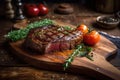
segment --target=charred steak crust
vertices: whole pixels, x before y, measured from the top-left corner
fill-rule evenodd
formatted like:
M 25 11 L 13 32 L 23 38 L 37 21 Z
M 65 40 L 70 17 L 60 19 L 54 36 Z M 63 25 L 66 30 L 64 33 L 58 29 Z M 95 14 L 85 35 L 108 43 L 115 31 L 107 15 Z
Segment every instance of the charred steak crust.
M 29 49 L 31 49 L 31 50 L 39 52 L 40 54 L 45 53 L 49 53 L 57 51 L 61 51 L 66 50 L 74 49 L 76 45 L 80 44 L 82 42 L 83 38 L 82 32 L 77 30 L 66 30 L 62 27 L 54 25 L 51 25 L 42 27 L 35 28 L 30 30 L 24 42 L 24 46 Z

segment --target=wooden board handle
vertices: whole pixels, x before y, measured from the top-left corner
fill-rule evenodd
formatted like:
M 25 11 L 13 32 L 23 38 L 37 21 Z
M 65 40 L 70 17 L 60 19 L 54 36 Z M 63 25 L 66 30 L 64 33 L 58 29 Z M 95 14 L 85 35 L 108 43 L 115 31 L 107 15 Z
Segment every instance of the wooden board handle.
M 72 67 L 76 67 L 76 69 L 81 69 L 79 68 L 84 67 L 84 72 L 85 70 L 85 66 L 87 70 L 87 68 L 88 68 L 94 71 L 92 73 L 94 74 L 89 74 L 89 75 L 94 77 L 95 75 L 96 79 L 98 77 L 101 78 L 99 77 L 103 78 L 101 77 L 99 73 L 101 73 L 101 74 L 105 75 L 104 80 L 108 80 L 106 79 L 110 80 L 114 79 L 112 80 L 119 80 L 120 78 L 120 70 L 115 67 L 103 58 L 102 60 L 98 60 L 102 58 L 99 56 L 99 57 L 98 57 L 93 61 L 91 61 L 87 59 L 83 58 L 84 59 L 77 58 L 73 61 L 72 66 Z M 97 77 L 97 74 L 96 72 L 99 72 L 98 74 L 99 74 Z M 91 71 L 87 72 L 90 73 L 91 73 Z M 109 79 L 110 78 L 112 79 Z

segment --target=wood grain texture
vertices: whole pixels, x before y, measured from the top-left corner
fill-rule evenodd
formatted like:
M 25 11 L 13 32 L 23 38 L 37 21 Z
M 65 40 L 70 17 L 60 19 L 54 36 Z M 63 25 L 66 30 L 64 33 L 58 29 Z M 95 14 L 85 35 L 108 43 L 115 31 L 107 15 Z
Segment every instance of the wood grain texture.
M 85 75 L 78 75 L 80 76 L 76 75 L 75 75 L 67 73 L 59 72 L 59 74 L 53 71 L 50 72 L 50 71 L 41 70 L 36 68 L 28 67 L 0 67 L 0 80 L 92 80 L 94 79 Z
M 101 40 L 94 48 L 94 52 L 93 50 L 94 55 L 93 57 L 94 61 L 91 61 L 85 58 L 82 58 L 76 57 L 72 63 L 70 68 L 68 71 L 69 73 L 69 71 L 75 73 L 81 73 L 92 76 L 95 73 L 98 75 L 94 77 L 101 77 L 100 75 L 102 75 L 102 78 L 105 77 L 103 78 L 108 78 L 108 79 L 110 78 L 117 79 L 115 80 L 119 79 L 120 71 L 113 66 L 108 62 L 107 62 L 106 58 L 111 55 L 115 53 L 116 49 L 116 46 L 108 40 L 102 36 L 101 37 L 102 39 Z M 42 55 L 31 53 L 30 51 L 25 51 L 22 47 L 21 45 L 23 41 L 17 41 L 19 42 L 10 43 L 10 45 L 14 53 L 21 58 L 21 59 L 34 66 L 45 69 L 50 70 L 63 71 L 63 66 L 62 66 L 64 62 L 72 52 L 72 50 L 67 50 L 63 52 L 58 52 L 50 54 L 46 54 Z M 88 72 L 89 71 L 93 74 L 89 74 Z M 71 70 L 74 70 L 72 71 L 70 71 L 71 68 Z
M 2 18 L 1 15 L 4 15 L 4 8 L 2 6 L 5 4 L 1 5 L 0 12 L 0 23 L 1 27 L 0 34 L 0 64 L 1 68 L 0 72 L 3 71 L 3 73 L 0 73 L 0 75 L 6 76 L 3 78 L 5 79 L 0 79 L 1 80 L 51 80 L 51 76 L 52 77 L 56 76 L 55 77 L 54 79 L 53 77 L 52 80 L 94 80 L 94 79 L 88 78 L 87 79 L 85 78 L 87 77 L 83 78 L 83 75 L 78 74 L 77 79 L 73 77 L 74 76 L 68 74 L 68 76 L 64 75 L 62 76 L 61 77 L 60 72 L 55 72 L 56 75 L 52 75 L 52 71 L 48 71 L 44 73 L 44 71 L 42 71 L 39 69 L 32 71 L 28 70 L 30 66 L 22 61 L 21 60 L 23 59 L 20 59 L 16 56 L 14 54 L 10 53 L 10 50 L 8 50 L 4 43 L 8 44 L 6 42 L 5 36 L 4 38 L 3 35 L 7 34 L 11 29 L 14 23 L 10 20 Z M 75 10 L 75 12 L 71 15 L 59 15 L 54 13 L 53 11 L 57 4 L 51 2 L 51 4 L 49 3 L 47 3 L 50 9 L 50 10 L 49 14 L 45 15 L 49 18 L 54 19 L 58 19 L 62 21 L 70 23 L 76 25 L 83 23 L 92 28 L 95 28 L 97 30 L 106 32 L 111 35 L 118 36 L 120 36 L 120 24 L 117 28 L 110 30 L 106 30 L 101 28 L 96 25 L 93 26 L 92 23 L 94 23 L 96 21 L 96 17 L 100 15 L 104 15 L 106 14 L 95 12 L 95 11 L 90 9 L 85 6 L 78 4 L 72 4 Z M 116 56 L 113 58 L 109 61 L 111 64 L 116 66 L 117 69 L 118 67 L 120 71 L 120 64 L 119 59 L 120 61 L 120 55 L 114 55 Z M 8 78 L 7 73 L 8 75 L 11 74 L 12 76 L 11 72 L 15 73 L 14 72 L 20 72 L 20 75 L 15 76 L 17 77 L 12 77 Z M 37 69 L 33 67 L 32 66 L 31 70 Z M 34 74 L 37 70 L 38 72 L 38 74 Z M 14 66 L 18 66 L 16 68 L 12 67 Z M 43 74 L 43 76 L 38 75 L 40 74 Z M 23 1 L 28 1 L 29 3 L 29 0 L 25 0 Z M 1 0 L 0 1 L 4 2 L 5 1 Z M 95 80 L 99 80 L 99 78 L 98 78 Z M 23 70 L 27 70 L 28 71 L 23 71 Z M 51 0 L 49 0 L 50 3 Z M 33 19 L 33 18 L 31 19 L 32 21 Z M 36 18 L 34 19 L 35 21 L 36 19 Z M 3 47 L 4 45 L 5 47 L 5 48 Z M 116 59 L 115 57 L 116 57 L 118 58 Z M 112 62 L 110 61 L 113 60 Z M 23 66 L 25 67 L 20 67 Z M 5 68 L 7 69 L 2 69 Z M 53 0 L 55 1 L 57 0 Z M 62 0 L 58 0 L 60 1 Z M 73 0 L 75 1 L 77 0 Z M 92 0 L 88 0 L 90 1 Z M 33 77 L 32 75 L 33 73 Z M 95 74 L 94 75 L 95 77 Z M 36 78 L 37 77 L 39 78 Z
M 98 44 L 93 47 L 94 48 L 93 51 L 93 55 L 94 55 L 93 57 L 94 61 L 91 61 L 83 57 L 84 58 L 76 57 L 74 60 L 71 65 L 66 71 L 67 72 L 69 72 L 83 74 L 90 76 L 99 78 L 100 80 L 104 79 L 106 80 L 110 80 L 114 79 L 116 80 L 120 79 L 120 71 L 112 65 L 106 60 L 109 56 L 115 54 L 115 53 L 117 49 L 115 45 L 107 39 L 105 37 L 101 36 L 101 40 Z M 12 42 L 10 43 L 11 51 L 12 49 L 13 53 L 20 57 L 21 59 L 32 65 L 43 69 L 59 71 L 63 71 L 63 64 L 68 57 L 72 52 L 74 50 L 67 50 L 63 52 L 57 52 L 49 54 L 39 55 L 41 54 L 34 54 L 36 53 L 29 51 L 31 50 L 25 50 L 22 45 L 22 44 L 24 40 L 20 40 L 22 41 Z M 59 23 L 59 25 L 68 25 L 57 21 L 58 23 L 55 24 L 57 24 Z M 92 74 L 97 74 L 95 75 Z

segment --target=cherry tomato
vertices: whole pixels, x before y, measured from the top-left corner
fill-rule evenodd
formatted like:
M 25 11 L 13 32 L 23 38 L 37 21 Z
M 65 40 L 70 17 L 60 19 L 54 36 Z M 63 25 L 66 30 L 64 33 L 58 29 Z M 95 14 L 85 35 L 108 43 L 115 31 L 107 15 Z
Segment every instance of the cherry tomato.
M 39 10 L 40 10 L 39 15 L 45 15 L 49 12 L 48 8 L 44 5 L 43 4 L 39 4 L 38 6 Z
M 89 30 L 87 26 L 83 24 L 80 25 L 80 27 L 79 25 L 77 29 L 81 31 L 82 33 L 83 31 L 83 35 L 84 34 L 88 33 Z
M 83 36 L 83 41 L 85 44 L 93 46 L 94 45 L 100 41 L 100 34 L 96 31 L 94 30 L 88 33 Z
M 27 15 L 31 17 L 33 17 L 38 16 L 39 12 L 39 8 L 35 5 L 37 4 L 26 4 L 24 5 L 26 14 Z

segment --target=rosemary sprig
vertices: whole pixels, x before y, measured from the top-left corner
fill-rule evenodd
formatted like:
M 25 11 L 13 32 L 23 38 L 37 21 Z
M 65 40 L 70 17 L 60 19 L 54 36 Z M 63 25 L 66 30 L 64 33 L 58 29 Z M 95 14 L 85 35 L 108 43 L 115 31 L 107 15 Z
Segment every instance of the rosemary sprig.
M 78 45 L 71 55 L 68 57 L 63 65 L 65 71 L 68 67 L 69 67 L 71 63 L 74 59 L 76 56 L 83 57 L 85 57 L 92 61 L 93 61 L 92 57 L 89 55 L 87 54 L 92 51 L 92 48 L 87 46 L 86 47 L 83 43 L 79 45 Z
M 26 28 L 18 30 L 15 30 L 10 32 L 6 35 L 5 36 L 5 37 L 11 39 L 9 40 L 15 41 L 23 39 L 26 37 L 30 29 L 38 27 L 40 27 L 48 25 L 53 24 L 53 21 L 49 19 L 45 19 L 38 21 L 28 24 Z

